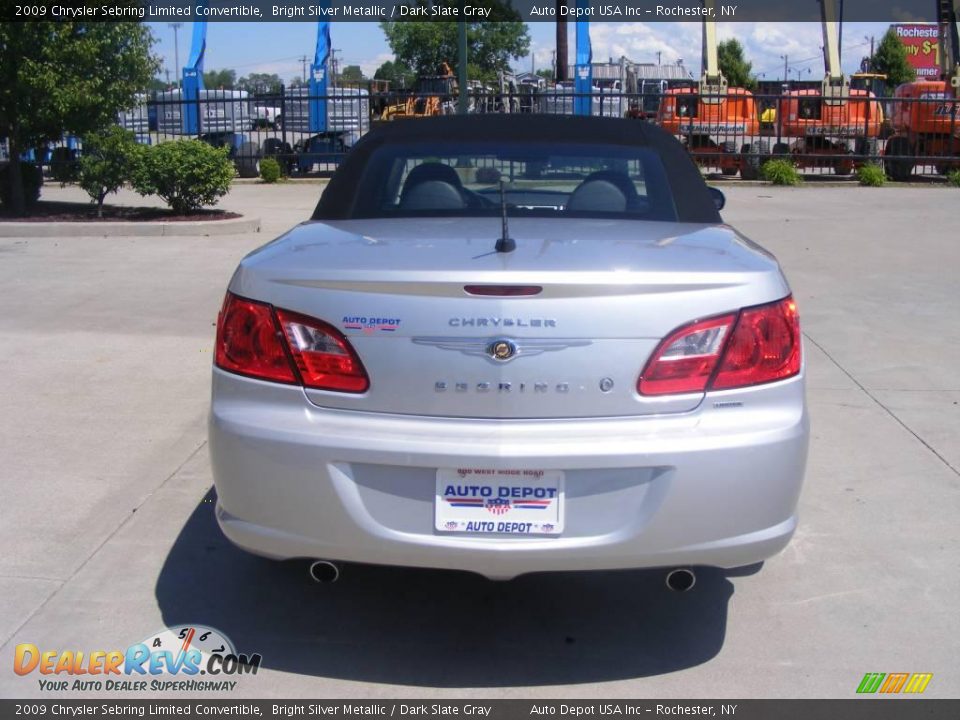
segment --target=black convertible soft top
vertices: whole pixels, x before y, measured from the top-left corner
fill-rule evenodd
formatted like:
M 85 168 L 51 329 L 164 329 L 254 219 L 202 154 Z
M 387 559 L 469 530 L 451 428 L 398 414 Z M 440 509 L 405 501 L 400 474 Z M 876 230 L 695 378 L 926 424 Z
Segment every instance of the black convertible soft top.
M 554 145 L 585 144 L 640 146 L 652 149 L 659 155 L 666 171 L 679 222 L 702 223 L 720 223 L 721 218 L 711 195 L 697 167 L 683 146 L 675 137 L 653 124 L 633 119 L 527 114 L 477 114 L 410 119 L 384 123 L 367 133 L 346 157 L 328 184 L 312 216 L 314 220 L 350 220 L 361 176 L 372 153 L 382 146 L 390 144 L 427 143 L 433 141 L 473 143 L 505 141 Z

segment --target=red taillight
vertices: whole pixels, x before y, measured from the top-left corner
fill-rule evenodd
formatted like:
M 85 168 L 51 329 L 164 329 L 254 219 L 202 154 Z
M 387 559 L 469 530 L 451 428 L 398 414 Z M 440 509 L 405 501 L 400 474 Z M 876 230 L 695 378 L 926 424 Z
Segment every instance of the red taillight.
M 788 378 L 798 374 L 801 368 L 801 338 L 798 311 L 792 296 L 776 303 L 742 310 L 716 376 L 710 384 L 711 389 L 728 389 L 749 386 Z
M 744 309 L 737 313 L 695 322 L 674 332 L 659 345 L 638 380 L 637 389 L 643 396 L 701 392 L 708 390 L 739 388 L 789 378 L 799 373 L 801 365 L 801 343 L 798 312 L 791 296 L 775 303 Z
M 345 337 L 330 325 L 316 319 L 274 308 L 270 305 L 249 300 L 228 293 L 218 319 L 215 364 L 222 369 L 259 379 L 290 384 L 301 384 L 309 388 L 358 393 L 364 392 L 370 387 L 365 369 Z
M 298 382 L 284 345 L 279 326 L 269 305 L 240 298 L 228 293 L 218 319 L 215 358 L 216 365 L 225 370 L 261 379 L 292 384 Z
M 290 351 L 305 386 L 309 388 L 357 393 L 365 392 L 369 386 L 369 381 L 362 363 L 347 340 L 338 330 L 323 322 L 309 317 L 278 309 L 277 314 L 287 340 Z
M 735 313 L 695 322 L 676 331 L 662 342 L 651 358 L 638 381 L 638 393 L 645 395 L 658 395 L 701 392 L 705 389 L 719 359 L 731 328 L 736 318 Z

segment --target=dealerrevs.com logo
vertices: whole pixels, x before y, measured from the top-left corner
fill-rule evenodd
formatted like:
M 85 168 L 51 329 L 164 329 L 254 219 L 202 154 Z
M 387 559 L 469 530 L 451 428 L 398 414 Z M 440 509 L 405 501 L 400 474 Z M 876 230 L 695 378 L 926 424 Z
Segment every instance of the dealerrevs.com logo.
M 170 627 L 122 650 L 43 650 L 31 643 L 17 644 L 14 656 L 14 673 L 25 677 L 36 676 L 41 691 L 114 691 L 126 692 L 161 691 L 232 691 L 238 683 L 236 676 L 257 674 L 262 658 L 260 654 L 239 654 L 227 636 L 212 627 L 198 625 Z

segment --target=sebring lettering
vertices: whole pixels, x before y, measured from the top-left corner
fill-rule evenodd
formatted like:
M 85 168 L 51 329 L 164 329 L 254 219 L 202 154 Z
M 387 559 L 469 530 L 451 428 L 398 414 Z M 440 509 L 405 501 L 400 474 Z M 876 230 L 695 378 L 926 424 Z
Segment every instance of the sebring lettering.
M 513 392 L 520 393 L 530 392 L 537 393 L 546 393 L 552 391 L 559 393 L 570 393 L 570 383 L 558 383 L 551 385 L 545 382 L 527 383 L 521 383 L 501 382 L 497 383 L 487 382 L 480 382 L 476 383 L 437 381 L 434 385 L 435 392 L 442 393 L 451 389 L 455 392 L 460 393 L 472 391 L 479 393 L 488 393 L 495 392 L 504 394 Z

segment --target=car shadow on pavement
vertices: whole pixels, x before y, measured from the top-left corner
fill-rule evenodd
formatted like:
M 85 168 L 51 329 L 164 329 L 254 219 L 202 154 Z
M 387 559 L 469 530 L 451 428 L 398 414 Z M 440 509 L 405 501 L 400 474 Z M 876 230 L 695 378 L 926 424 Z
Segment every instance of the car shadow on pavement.
M 318 586 L 308 578 L 307 561 L 273 562 L 241 552 L 226 540 L 216 524 L 212 489 L 188 520 L 167 557 L 157 581 L 156 594 L 165 625 L 202 624 L 217 628 L 232 639 L 239 653 L 261 653 L 263 667 L 290 673 L 358 681 L 434 687 L 497 687 L 584 683 L 658 675 L 701 664 L 716 656 L 723 644 L 732 585 L 720 569 L 700 569 L 694 590 L 680 595 L 665 588 L 663 571 L 552 573 L 523 576 L 509 582 L 493 582 L 469 573 L 347 564 L 338 583 Z

